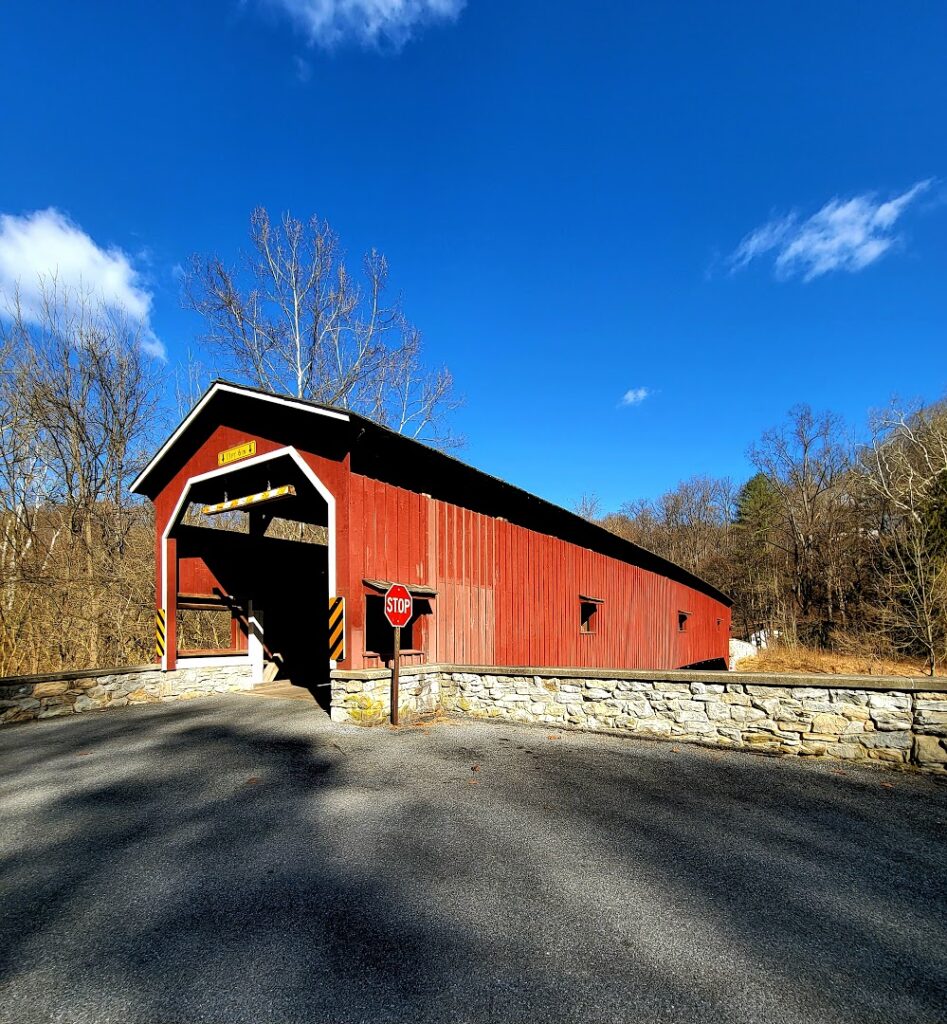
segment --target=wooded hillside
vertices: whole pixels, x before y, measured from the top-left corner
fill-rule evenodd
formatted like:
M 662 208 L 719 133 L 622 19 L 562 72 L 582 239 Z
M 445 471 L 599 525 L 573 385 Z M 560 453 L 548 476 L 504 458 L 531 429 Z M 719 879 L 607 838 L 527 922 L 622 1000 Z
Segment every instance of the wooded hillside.
M 734 598 L 734 634 L 744 638 L 761 633 L 786 645 L 838 651 L 872 659 L 921 658 L 931 673 L 947 654 L 947 405 L 940 403 L 928 407 L 895 405 L 871 417 L 859 442 L 837 416 L 801 405 L 791 410 L 783 424 L 764 433 L 747 453 L 757 473 L 738 487 L 731 480 L 694 476 L 652 501 L 629 501 L 617 513 L 599 516 L 591 500 L 579 510 L 619 534 L 667 557 L 707 579 Z

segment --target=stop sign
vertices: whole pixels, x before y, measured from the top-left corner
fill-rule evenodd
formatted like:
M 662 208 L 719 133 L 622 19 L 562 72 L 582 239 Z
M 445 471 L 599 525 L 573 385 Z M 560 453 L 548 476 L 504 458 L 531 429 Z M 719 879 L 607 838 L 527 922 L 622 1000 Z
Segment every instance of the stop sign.
M 411 620 L 413 609 L 413 603 L 411 595 L 406 587 L 396 583 L 391 586 L 385 594 L 384 611 L 389 623 L 394 627 L 403 627 Z

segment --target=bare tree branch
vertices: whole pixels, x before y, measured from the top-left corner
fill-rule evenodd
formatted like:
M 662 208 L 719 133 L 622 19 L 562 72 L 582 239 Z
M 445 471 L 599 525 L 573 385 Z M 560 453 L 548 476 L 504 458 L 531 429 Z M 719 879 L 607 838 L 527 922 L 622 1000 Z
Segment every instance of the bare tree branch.
M 407 321 L 398 302 L 385 303 L 389 267 L 384 257 L 373 249 L 364 259 L 361 285 L 349 275 L 337 235 L 326 222 L 314 217 L 305 223 L 287 214 L 275 226 L 264 209 L 256 209 L 251 216 L 249 253 L 244 257 L 241 273 L 230 269 L 217 257 L 193 257 L 185 291 L 187 304 L 203 316 L 208 326 L 204 340 L 214 348 L 226 369 L 265 389 L 355 410 L 395 430 L 445 449 L 462 443 L 448 428 L 448 416 L 459 404 L 448 370 L 428 370 L 423 363 L 420 332 Z

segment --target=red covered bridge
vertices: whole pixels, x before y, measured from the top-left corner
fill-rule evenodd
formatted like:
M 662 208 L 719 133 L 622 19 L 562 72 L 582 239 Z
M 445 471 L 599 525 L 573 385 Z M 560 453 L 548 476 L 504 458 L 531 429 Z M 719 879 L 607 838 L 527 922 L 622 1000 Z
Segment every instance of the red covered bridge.
M 131 489 L 152 499 L 156 515 L 157 606 L 166 621 L 165 668 L 197 663 L 191 659 L 251 659 L 262 677 L 264 662 L 273 661 L 288 678 L 304 685 L 324 680 L 330 665 L 353 669 L 384 666 L 391 658 L 392 634 L 383 617 L 381 596 L 391 580 L 406 584 L 414 595 L 415 615 L 402 637 L 404 661 L 480 665 L 629 668 L 726 667 L 731 601 L 712 586 L 677 566 L 569 512 L 351 412 L 217 380 L 135 480 Z M 198 650 L 185 647 L 188 616 L 218 617 L 224 641 Z M 334 597 L 345 598 L 344 651 L 329 647 L 329 604 Z

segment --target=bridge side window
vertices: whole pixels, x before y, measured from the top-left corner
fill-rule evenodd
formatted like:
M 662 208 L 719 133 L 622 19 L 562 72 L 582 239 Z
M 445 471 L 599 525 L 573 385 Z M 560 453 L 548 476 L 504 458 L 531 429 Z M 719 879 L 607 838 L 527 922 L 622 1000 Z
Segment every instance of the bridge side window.
M 366 652 L 378 654 L 383 657 L 390 657 L 393 653 L 394 632 L 384 613 L 384 595 L 365 595 L 365 644 Z M 408 650 L 414 648 L 413 635 L 414 619 L 401 629 L 401 650 Z
M 598 614 L 600 606 L 600 602 L 580 599 L 580 632 L 584 634 L 593 634 L 597 632 L 598 622 Z
M 365 600 L 365 652 L 378 655 L 384 659 L 393 656 L 393 628 L 389 623 L 384 613 L 384 595 L 366 595 Z M 431 627 L 432 605 L 430 599 L 415 597 L 413 618 L 401 631 L 401 652 L 426 649 Z

